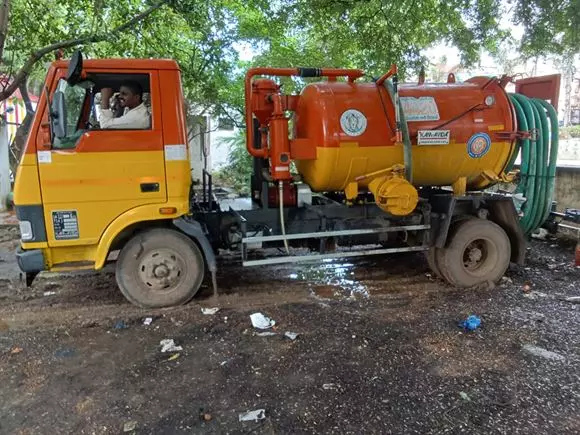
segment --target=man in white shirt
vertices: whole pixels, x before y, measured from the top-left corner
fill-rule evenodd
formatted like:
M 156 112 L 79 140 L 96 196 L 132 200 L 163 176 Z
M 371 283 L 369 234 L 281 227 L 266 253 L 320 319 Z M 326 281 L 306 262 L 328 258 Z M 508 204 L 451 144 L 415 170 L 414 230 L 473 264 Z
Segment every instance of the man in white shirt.
M 110 100 L 113 93 L 112 88 L 105 88 L 101 89 L 101 100 L 99 122 L 102 129 L 150 129 L 150 115 L 147 108 L 142 101 L 142 97 L 143 91 L 138 82 L 128 81 L 121 84 L 119 92 L 119 102 L 125 113 L 121 117 L 116 117 L 110 107 Z

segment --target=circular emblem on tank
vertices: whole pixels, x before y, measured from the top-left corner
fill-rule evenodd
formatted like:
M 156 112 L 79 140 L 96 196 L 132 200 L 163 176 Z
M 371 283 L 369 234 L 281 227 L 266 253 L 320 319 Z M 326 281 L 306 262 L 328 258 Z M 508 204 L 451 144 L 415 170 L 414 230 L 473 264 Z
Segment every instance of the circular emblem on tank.
M 340 118 L 340 122 L 342 129 L 347 135 L 352 136 L 358 136 L 364 133 L 366 129 L 367 125 L 367 119 L 363 113 L 355 109 L 349 109 L 342 113 Z
M 486 154 L 489 150 L 491 145 L 491 140 L 489 135 L 485 133 L 476 133 L 468 140 L 467 145 L 467 152 L 471 158 L 480 158 Z

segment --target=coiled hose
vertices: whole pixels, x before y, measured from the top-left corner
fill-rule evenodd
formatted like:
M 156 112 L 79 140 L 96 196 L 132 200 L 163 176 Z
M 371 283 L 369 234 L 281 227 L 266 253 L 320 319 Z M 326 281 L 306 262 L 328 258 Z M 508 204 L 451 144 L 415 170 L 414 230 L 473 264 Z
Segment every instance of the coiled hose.
M 527 131 L 531 132 L 531 138 L 517 139 L 517 146 L 506 169 L 506 173 L 512 168 L 519 151 L 521 151 L 520 181 L 516 193 L 521 193 L 527 199 L 522 208 L 523 216 L 519 221 L 525 234 L 530 234 L 542 225 L 549 216 L 554 193 L 557 155 L 558 151 L 558 118 L 555 109 L 543 99 L 529 98 L 520 94 L 510 94 L 510 100 L 516 112 L 518 131 Z

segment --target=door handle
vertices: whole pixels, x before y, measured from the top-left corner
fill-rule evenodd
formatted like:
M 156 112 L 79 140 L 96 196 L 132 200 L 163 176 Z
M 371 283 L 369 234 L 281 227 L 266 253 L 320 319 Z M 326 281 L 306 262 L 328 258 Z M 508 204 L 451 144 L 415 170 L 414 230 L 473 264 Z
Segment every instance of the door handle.
M 158 183 L 141 183 L 140 185 L 140 189 L 142 193 L 159 192 L 160 187 Z

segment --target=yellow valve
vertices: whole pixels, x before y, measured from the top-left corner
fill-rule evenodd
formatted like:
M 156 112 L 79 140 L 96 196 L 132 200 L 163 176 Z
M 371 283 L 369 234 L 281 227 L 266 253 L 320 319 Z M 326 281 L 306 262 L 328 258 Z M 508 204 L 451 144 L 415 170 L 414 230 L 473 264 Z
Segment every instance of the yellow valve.
M 388 175 L 376 178 L 369 183 L 368 187 L 374 196 L 376 204 L 385 211 L 396 216 L 404 216 L 413 212 L 418 202 L 418 193 L 415 187 L 402 177 Z

